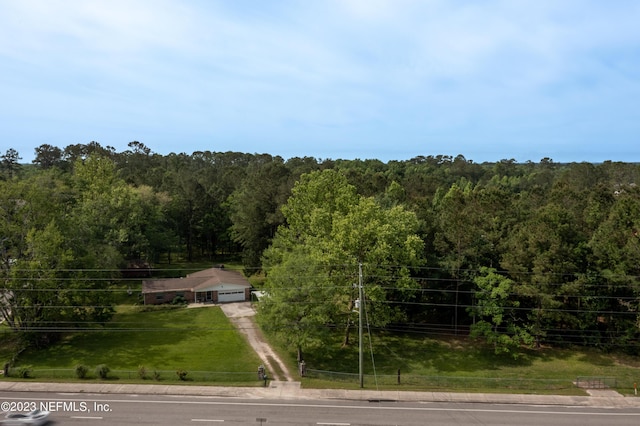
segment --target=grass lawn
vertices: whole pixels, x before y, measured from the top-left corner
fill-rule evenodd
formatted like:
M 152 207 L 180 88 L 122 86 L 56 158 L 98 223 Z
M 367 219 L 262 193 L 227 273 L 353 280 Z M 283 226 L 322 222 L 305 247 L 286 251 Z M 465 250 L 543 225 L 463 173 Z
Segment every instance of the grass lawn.
M 381 388 L 401 390 L 449 390 L 483 392 L 510 392 L 582 395 L 586 393 L 572 384 L 579 377 L 607 378 L 606 385 L 614 385 L 619 392 L 633 394 L 633 384 L 640 381 L 640 358 L 622 355 L 611 355 L 589 348 L 544 348 L 537 350 L 522 349 L 515 360 L 511 355 L 496 355 L 491 348 L 464 337 L 444 339 L 415 334 L 378 333 L 372 336 L 373 360 L 369 348 L 369 339 L 365 337 L 364 360 L 365 388 Z M 306 387 L 358 387 L 358 348 L 357 336 L 349 347 L 341 347 L 342 333 L 336 333 L 332 342 L 305 353 L 305 359 L 308 369 L 323 371 L 303 380 Z M 401 373 L 401 386 L 397 382 L 398 369 Z M 324 371 L 347 373 L 343 374 L 324 373 Z
M 16 352 L 18 347 L 18 343 L 7 324 L 4 322 L 0 324 L 0 363 L 1 363 L 0 367 L 4 366 L 4 363 L 12 359 L 13 356 Z
M 29 350 L 20 355 L 17 367 L 29 365 L 37 376 L 37 370 L 50 369 L 74 369 L 76 365 L 83 364 L 91 368 L 104 363 L 113 371 L 126 370 L 135 372 L 143 365 L 147 371 L 175 371 L 180 369 L 192 372 L 200 371 L 204 372 L 247 373 L 247 380 L 255 380 L 255 372 L 260 364 L 259 358 L 218 307 L 166 309 L 145 311 L 137 307 L 120 307 L 113 319 L 105 328 L 70 335 L 62 341 L 44 350 Z M 231 378 L 240 376 L 230 374 Z
M 105 363 L 112 371 L 111 377 L 124 381 L 140 381 L 137 375 L 140 366 L 144 366 L 150 378 L 153 371 L 162 372 L 161 380 L 178 382 L 176 370 L 187 370 L 193 383 L 213 383 L 258 385 L 255 372 L 261 361 L 218 307 L 144 310 L 140 307 L 121 305 L 107 328 L 73 334 L 47 349 L 26 351 L 19 356 L 17 367 L 30 365 L 37 380 L 75 379 L 74 368 L 80 363 L 90 368 L 90 379 L 95 379 L 94 368 Z M 369 338 L 365 337 L 364 354 L 365 388 L 373 389 L 540 393 L 553 394 L 585 394 L 572 383 L 579 377 L 615 378 L 615 382 L 606 382 L 622 393 L 633 395 L 633 384 L 640 381 L 640 358 L 622 355 L 613 355 L 586 348 L 544 348 L 537 350 L 522 349 L 515 359 L 508 355 L 496 356 L 492 349 L 472 340 L 464 338 L 435 338 L 422 334 L 405 334 L 380 332 L 372 336 L 373 360 L 369 348 Z M 305 387 L 358 388 L 358 353 L 357 336 L 352 336 L 352 346 L 341 347 L 342 332 L 337 332 L 318 349 L 305 351 L 305 361 L 312 374 L 302 380 Z M 294 352 L 286 350 L 273 337 L 270 342 L 293 371 L 297 370 Z M 8 359 L 12 349 L 10 334 L 5 333 L 0 348 L 0 356 Z M 47 374 L 45 370 L 61 369 L 67 372 L 65 376 Z M 207 376 L 197 372 L 214 372 L 225 373 Z M 398 369 L 401 373 L 401 385 L 397 380 Z

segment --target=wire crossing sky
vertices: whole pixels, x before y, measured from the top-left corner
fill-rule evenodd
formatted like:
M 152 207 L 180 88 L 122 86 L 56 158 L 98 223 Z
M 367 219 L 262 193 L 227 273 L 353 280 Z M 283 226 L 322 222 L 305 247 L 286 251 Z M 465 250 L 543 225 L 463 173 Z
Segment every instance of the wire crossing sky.
M 353 159 L 406 160 L 419 155 L 461 155 L 476 162 L 512 159 L 522 162 L 550 158 L 557 162 L 640 161 L 640 2 L 633 0 L 488 0 L 484 1 L 404 0 L 206 0 L 0 0 L 0 151 L 16 148 L 25 162 L 32 161 L 35 147 L 45 144 L 61 147 L 94 141 L 122 152 L 135 139 L 160 154 L 201 151 L 264 153 L 285 157 L 312 156 L 321 159 Z

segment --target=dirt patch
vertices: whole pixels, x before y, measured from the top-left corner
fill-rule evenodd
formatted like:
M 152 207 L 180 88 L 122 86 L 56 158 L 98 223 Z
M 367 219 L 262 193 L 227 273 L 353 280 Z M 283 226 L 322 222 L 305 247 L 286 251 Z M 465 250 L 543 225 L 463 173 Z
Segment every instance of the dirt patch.
M 273 350 L 263 336 L 256 324 L 254 318 L 255 312 L 250 302 L 238 302 L 219 305 L 224 313 L 241 333 L 246 336 L 248 342 L 259 356 L 268 372 L 272 375 L 274 380 L 285 381 L 294 381 L 287 367 Z

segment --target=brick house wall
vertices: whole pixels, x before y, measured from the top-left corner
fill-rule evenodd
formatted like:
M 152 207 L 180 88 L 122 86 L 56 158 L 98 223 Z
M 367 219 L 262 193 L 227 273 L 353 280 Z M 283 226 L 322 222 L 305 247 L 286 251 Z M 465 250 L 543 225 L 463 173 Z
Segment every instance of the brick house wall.
M 195 303 L 195 294 L 188 290 L 166 290 L 168 291 L 148 293 L 143 294 L 144 298 L 144 305 L 150 305 L 170 303 L 179 295 L 183 296 L 187 303 Z M 251 301 L 251 288 L 249 287 L 244 289 L 244 301 Z M 219 303 L 218 291 L 213 291 L 211 303 Z
M 148 293 L 144 294 L 144 304 L 147 305 L 170 303 L 178 296 L 183 296 L 185 300 L 189 303 L 194 303 L 195 297 L 193 292 L 187 290 L 183 291 L 170 290 L 170 291 L 159 292 L 155 293 Z

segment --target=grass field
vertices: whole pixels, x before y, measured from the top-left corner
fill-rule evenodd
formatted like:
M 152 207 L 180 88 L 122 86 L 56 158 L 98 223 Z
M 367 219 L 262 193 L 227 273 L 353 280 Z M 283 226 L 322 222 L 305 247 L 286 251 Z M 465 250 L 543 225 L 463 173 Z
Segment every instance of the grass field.
M 573 384 L 578 377 L 604 379 L 607 385 L 614 385 L 620 392 L 633 394 L 633 384 L 640 381 L 640 359 L 630 356 L 606 354 L 589 348 L 560 348 L 522 349 L 516 359 L 508 355 L 497 356 L 491 348 L 463 337 L 455 338 L 433 338 L 419 334 L 400 334 L 380 333 L 372 336 L 373 359 L 369 350 L 369 339 L 365 340 L 364 368 L 366 386 L 370 388 L 377 384 L 383 387 L 397 387 L 397 375 L 400 370 L 402 387 L 407 388 L 439 390 L 492 391 L 508 391 L 568 394 L 580 394 L 585 393 Z M 358 349 L 356 344 L 345 348 L 340 345 L 342 335 L 336 335 L 332 344 L 323 345 L 321 350 L 307 352 L 305 357 L 308 368 L 324 371 L 312 379 L 305 380 L 307 386 L 332 387 L 338 380 L 339 386 L 354 387 L 358 384 Z M 348 375 L 323 372 L 349 372 Z
M 41 370 L 73 369 L 80 364 L 92 367 L 105 363 L 112 371 L 137 371 L 141 365 L 148 371 L 175 371 L 180 369 L 192 372 L 202 372 L 247 373 L 247 380 L 255 380 L 255 372 L 261 361 L 245 340 L 235 329 L 218 307 L 166 309 L 145 311 L 140 308 L 127 306 L 119 308 L 111 323 L 104 329 L 82 332 L 69 336 L 57 344 L 43 350 L 28 350 L 20 355 L 17 366 L 30 366 L 34 371 Z M 230 378 L 243 376 L 230 374 Z
M 145 311 L 143 307 L 121 306 L 111 322 L 106 328 L 72 334 L 48 349 L 26 351 L 20 355 L 16 367 L 30 366 L 37 380 L 75 379 L 73 368 L 79 364 L 89 366 L 91 373 L 98 364 L 106 364 L 112 371 L 112 380 L 140 381 L 137 372 L 142 365 L 151 377 L 153 371 L 161 372 L 162 380 L 177 381 L 176 370 L 186 370 L 194 383 L 231 383 L 257 385 L 255 372 L 261 361 L 218 307 L 190 309 L 156 309 Z M 508 355 L 498 356 L 489 347 L 463 337 L 436 338 L 421 334 L 377 333 L 371 337 L 373 357 L 369 351 L 369 337 L 366 338 L 364 359 L 365 387 L 407 390 L 440 390 L 484 392 L 512 392 L 562 394 L 585 394 L 572 383 L 580 376 L 615 380 L 605 383 L 626 394 L 633 394 L 633 384 L 640 381 L 640 358 L 609 354 L 586 348 L 543 348 L 538 350 L 522 349 L 516 359 Z M 301 381 L 308 387 L 358 388 L 358 342 L 346 347 L 341 346 L 341 333 L 337 333 L 319 349 L 305 351 L 306 367 L 314 372 Z M 290 366 L 291 371 L 298 370 L 293 354 L 271 339 L 274 348 Z M 0 345 L 0 357 L 8 360 L 15 347 L 5 337 Z M 398 370 L 402 376 L 398 385 Z M 201 372 L 218 372 L 209 375 Z

